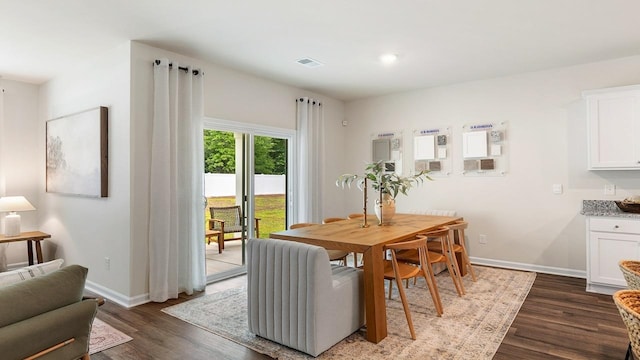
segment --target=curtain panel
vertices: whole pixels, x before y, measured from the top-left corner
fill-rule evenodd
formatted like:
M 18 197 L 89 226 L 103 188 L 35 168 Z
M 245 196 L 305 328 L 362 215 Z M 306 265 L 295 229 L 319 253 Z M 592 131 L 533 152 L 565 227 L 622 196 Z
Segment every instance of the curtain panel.
M 176 62 L 170 63 L 168 59 L 161 59 L 154 62 L 154 108 L 152 128 L 151 148 L 149 220 L 149 291 L 151 301 L 163 302 L 170 298 L 177 298 L 180 291 L 191 295 L 194 290 L 203 290 L 206 284 L 204 229 L 204 210 L 202 205 L 203 143 L 203 76 L 199 71 L 181 66 Z
M 297 137 L 298 167 L 297 200 L 298 218 L 296 222 L 321 222 L 323 205 L 322 196 L 324 165 L 324 141 L 323 110 L 321 102 L 303 96 L 297 100 Z

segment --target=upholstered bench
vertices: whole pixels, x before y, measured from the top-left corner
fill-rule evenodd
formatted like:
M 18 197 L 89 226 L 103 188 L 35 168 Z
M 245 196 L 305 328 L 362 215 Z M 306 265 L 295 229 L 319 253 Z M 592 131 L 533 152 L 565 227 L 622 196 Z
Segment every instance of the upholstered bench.
M 247 248 L 248 298 L 248 314 L 249 330 L 259 336 L 301 351 L 314 356 L 318 355 L 356 331 L 364 325 L 364 304 L 362 271 L 355 268 L 330 264 L 326 249 L 321 247 L 289 241 L 270 239 L 249 239 Z

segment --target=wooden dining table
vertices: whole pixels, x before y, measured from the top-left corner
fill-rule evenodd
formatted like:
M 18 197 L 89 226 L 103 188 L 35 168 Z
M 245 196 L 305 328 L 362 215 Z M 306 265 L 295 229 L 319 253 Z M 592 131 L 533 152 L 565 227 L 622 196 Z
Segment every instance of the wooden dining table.
M 375 216 L 367 217 L 368 227 L 362 227 L 363 219 L 347 219 L 340 221 L 271 233 L 271 238 L 301 242 L 321 246 L 327 249 L 332 249 L 363 253 L 366 330 L 366 337 L 368 341 L 378 343 L 387 336 L 386 308 L 384 282 L 384 245 L 413 238 L 418 234 L 461 220 L 463 217 L 456 217 L 410 214 L 396 214 L 389 223 L 379 226 Z

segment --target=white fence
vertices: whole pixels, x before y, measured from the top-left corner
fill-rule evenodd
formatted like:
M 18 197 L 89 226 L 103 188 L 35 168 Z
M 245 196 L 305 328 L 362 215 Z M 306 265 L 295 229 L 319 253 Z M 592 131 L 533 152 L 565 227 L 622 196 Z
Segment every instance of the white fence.
M 236 174 L 213 174 L 207 173 L 204 178 L 205 192 L 205 196 L 209 197 L 232 196 L 236 195 Z M 286 186 L 285 175 L 263 175 L 259 174 L 255 176 L 255 195 L 285 194 Z

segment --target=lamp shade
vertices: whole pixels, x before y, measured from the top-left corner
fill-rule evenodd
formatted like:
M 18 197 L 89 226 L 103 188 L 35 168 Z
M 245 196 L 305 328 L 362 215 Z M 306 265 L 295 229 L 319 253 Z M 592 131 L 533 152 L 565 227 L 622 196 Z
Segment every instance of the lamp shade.
M 4 197 L 0 197 L 0 212 L 9 212 L 28 211 L 35 210 L 35 207 L 23 196 L 8 196 Z

